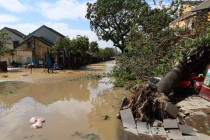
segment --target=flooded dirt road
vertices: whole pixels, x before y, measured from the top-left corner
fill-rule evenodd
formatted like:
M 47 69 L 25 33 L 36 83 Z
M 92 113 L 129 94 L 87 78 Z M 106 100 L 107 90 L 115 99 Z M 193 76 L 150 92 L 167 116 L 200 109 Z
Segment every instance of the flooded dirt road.
M 29 69 L 23 69 L 22 72 L 18 72 L 0 73 L 0 140 L 77 140 L 84 139 L 97 140 L 99 139 L 104 140 L 110 140 L 125 139 L 125 138 L 122 132 L 121 123 L 116 117 L 120 104 L 120 99 L 124 98 L 122 93 L 128 93 L 122 89 L 114 89 L 112 83 L 113 79 L 105 77 L 99 80 L 71 80 L 73 79 L 77 79 L 89 73 L 100 73 L 109 72 L 114 65 L 114 61 L 108 61 L 110 62 L 101 63 L 87 66 L 80 70 L 74 70 L 56 71 L 52 74 L 45 73 L 43 69 L 32 69 L 32 75 Z M 35 130 L 30 128 L 29 119 L 33 116 L 45 117 L 46 121 L 43 125 L 43 128 Z M 104 120 L 104 115 L 108 115 L 111 119 Z

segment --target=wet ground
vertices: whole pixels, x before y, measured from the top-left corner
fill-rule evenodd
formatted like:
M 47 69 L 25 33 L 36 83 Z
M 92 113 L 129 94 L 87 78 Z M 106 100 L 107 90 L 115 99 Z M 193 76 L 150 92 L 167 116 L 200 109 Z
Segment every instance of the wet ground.
M 116 114 L 118 113 L 121 100 L 125 96 L 122 94 L 129 95 L 129 92 L 119 88 L 113 88 L 113 78 L 103 77 L 97 80 L 90 80 L 84 77 L 89 74 L 100 74 L 110 72 L 114 65 L 115 61 L 110 61 L 108 62 L 95 64 L 84 67 L 79 70 L 72 70 L 54 71 L 54 73 L 46 73 L 46 70 L 42 69 L 23 69 L 16 71 L 4 73 L 0 73 L 0 140 L 100 140 L 128 140 L 141 139 L 145 140 L 152 139 L 160 139 L 141 135 L 137 137 L 131 133 L 123 131 L 121 121 L 116 118 Z M 195 98 L 184 98 L 179 104 L 185 112 L 189 112 L 191 114 L 185 118 L 186 123 L 196 129 L 199 135 L 198 136 L 203 139 L 209 139 L 210 131 L 209 133 L 210 120 L 209 116 L 210 110 L 209 102 Z M 35 130 L 30 128 L 29 119 L 34 116 L 44 117 L 46 119 L 43 128 Z M 107 114 L 109 117 L 105 117 Z
M 185 118 L 185 120 L 186 124 L 195 128 L 196 132 L 201 133 L 207 135 L 208 135 L 208 140 L 210 137 L 210 102 L 205 99 L 198 96 L 198 95 L 195 95 L 188 97 L 179 102 L 177 105 L 181 107 L 181 109 L 184 114 L 188 114 Z
M 44 69 L 31 69 L 23 69 L 19 72 L 0 73 L 0 140 L 57 140 L 61 139 L 64 140 L 81 140 L 85 139 L 96 140 L 100 139 L 103 140 L 112 140 L 129 139 L 129 136 L 124 134 L 122 129 L 120 120 L 116 119 L 116 114 L 118 113 L 120 104 L 123 94 L 127 94 L 129 92 L 119 88 L 114 90 L 113 86 L 113 78 L 103 77 L 99 80 L 80 80 L 80 78 L 89 73 L 100 73 L 109 72 L 114 65 L 114 61 L 110 61 L 108 62 L 96 64 L 85 67 L 80 70 L 74 70 L 56 71 L 53 73 L 45 73 Z M 44 117 L 46 119 L 43 128 L 35 130 L 30 128 L 29 119 L 34 116 Z M 104 120 L 104 115 L 108 115 L 110 118 Z

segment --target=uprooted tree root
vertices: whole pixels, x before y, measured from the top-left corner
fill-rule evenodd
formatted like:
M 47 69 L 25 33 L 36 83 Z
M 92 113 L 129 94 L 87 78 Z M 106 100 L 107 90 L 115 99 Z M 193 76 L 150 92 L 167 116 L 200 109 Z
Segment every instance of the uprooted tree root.
M 135 119 L 137 122 L 137 120 L 142 121 L 152 121 L 153 119 L 157 119 L 162 120 L 162 119 L 167 117 L 167 115 L 165 111 L 165 109 L 167 105 L 168 100 L 169 100 L 167 96 L 166 96 L 162 93 L 158 92 L 157 89 L 156 85 L 137 85 L 133 87 L 131 91 L 131 96 L 128 100 L 126 104 L 122 105 L 124 107 L 121 109 L 131 108 L 132 111 Z

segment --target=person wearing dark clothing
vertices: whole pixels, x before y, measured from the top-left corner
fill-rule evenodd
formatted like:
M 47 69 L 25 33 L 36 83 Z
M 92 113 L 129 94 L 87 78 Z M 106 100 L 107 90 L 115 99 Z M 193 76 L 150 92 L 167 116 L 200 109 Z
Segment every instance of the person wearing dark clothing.
M 52 69 L 52 74 L 53 72 L 53 66 L 55 62 L 51 55 L 50 56 L 49 51 L 46 55 L 46 59 L 45 66 L 48 70 L 48 74 L 51 67 Z

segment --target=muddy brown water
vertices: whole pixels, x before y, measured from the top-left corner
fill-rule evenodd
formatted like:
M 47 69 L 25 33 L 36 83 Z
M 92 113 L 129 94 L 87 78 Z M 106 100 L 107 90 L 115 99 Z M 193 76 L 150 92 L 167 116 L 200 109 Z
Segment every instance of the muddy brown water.
M 103 140 L 111 140 L 130 139 L 129 135 L 125 135 L 122 129 L 122 123 L 115 117 L 119 110 L 120 103 L 120 99 L 124 98 L 122 93 L 126 94 L 129 92 L 120 88 L 114 89 L 112 81 L 115 79 L 104 77 L 99 80 L 71 80 L 73 79 L 81 77 L 89 73 L 100 73 L 109 72 L 113 67 L 115 62 L 112 61 L 101 63 L 87 66 L 80 70 L 74 70 L 56 71 L 52 74 L 45 73 L 43 69 L 33 69 L 32 72 L 28 69 L 22 69 L 21 72 L 16 72 L 0 73 L 0 140 L 77 140 L 81 140 L 85 139 L 96 140 L 100 139 Z M 29 119 L 34 116 L 44 117 L 46 121 L 43 126 L 43 128 L 35 130 L 30 128 Z M 108 115 L 111 119 L 104 120 L 103 116 Z

